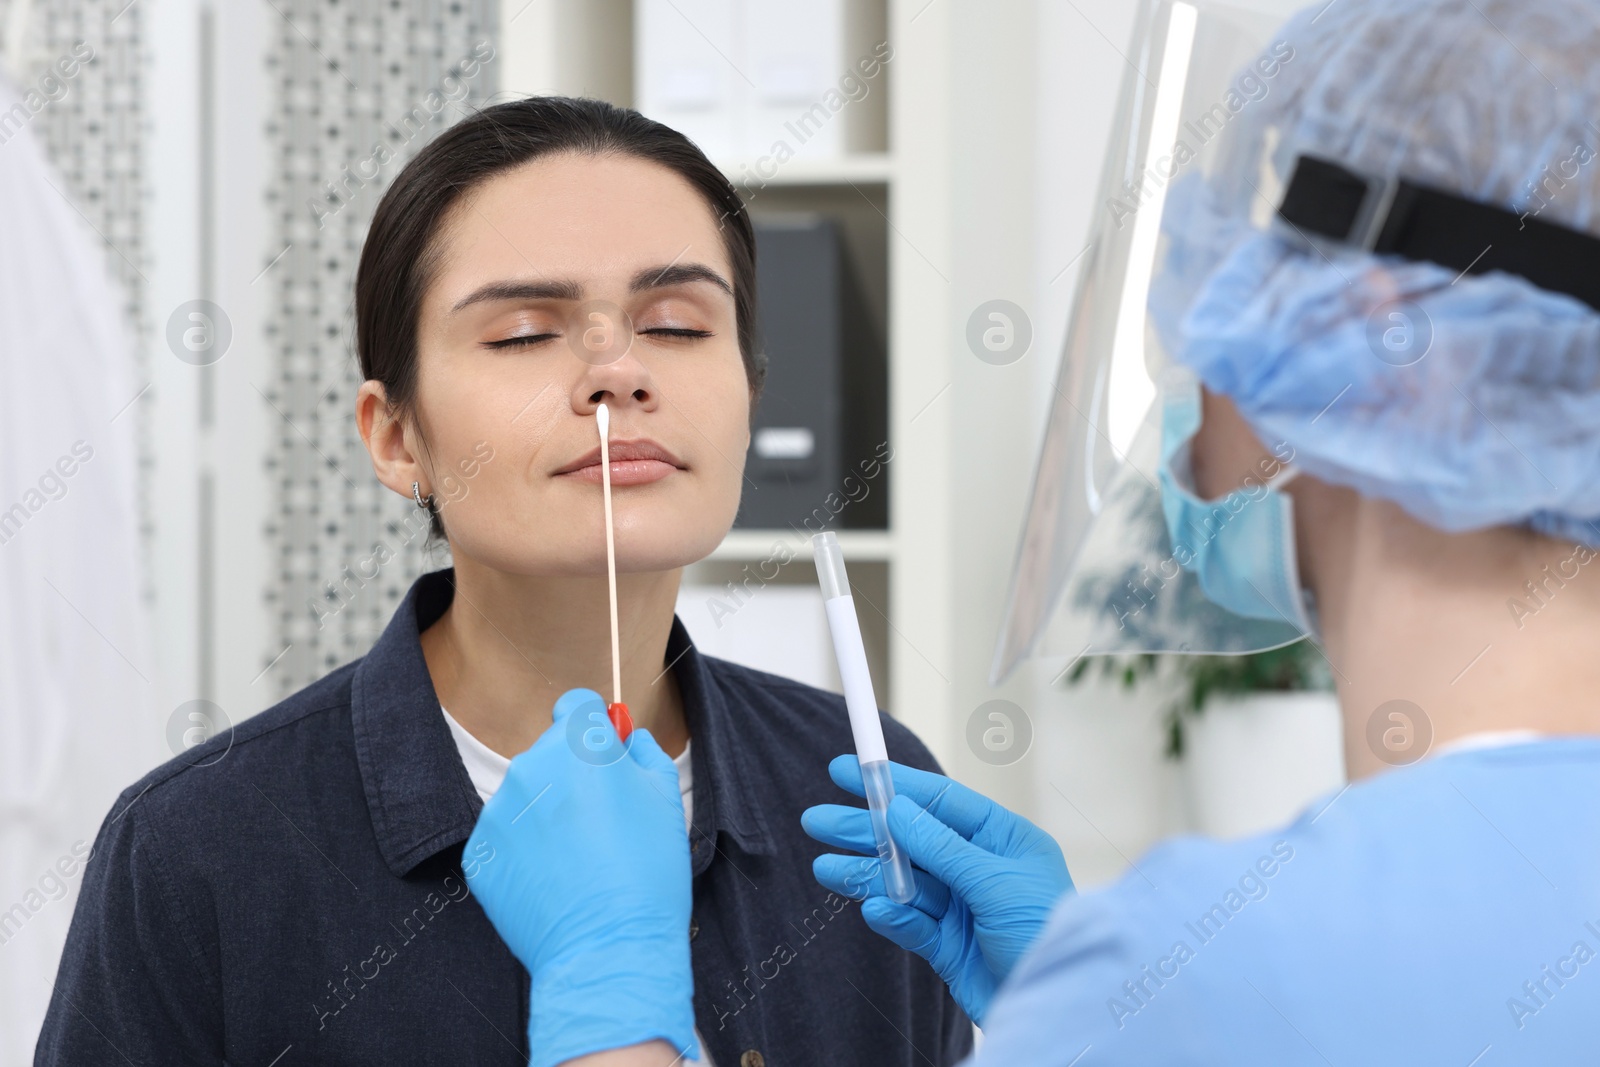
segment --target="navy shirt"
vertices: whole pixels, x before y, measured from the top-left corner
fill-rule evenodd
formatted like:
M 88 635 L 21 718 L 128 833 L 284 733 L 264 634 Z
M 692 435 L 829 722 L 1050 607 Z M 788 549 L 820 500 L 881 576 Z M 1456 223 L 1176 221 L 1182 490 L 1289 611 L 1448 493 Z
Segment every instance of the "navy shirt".
M 36 1064 L 267 1065 L 526 1064 L 529 976 L 500 939 L 461 877 L 461 851 L 482 806 L 448 730 L 422 654 L 419 634 L 442 615 L 453 597 L 453 570 L 419 577 L 370 653 L 145 776 L 120 796 L 95 839 L 36 1056 Z M 692 740 L 694 912 L 690 929 L 697 1025 L 718 1067 L 830 1064 L 954 1064 L 971 1049 L 971 1025 L 927 964 L 867 929 L 855 904 L 820 887 L 810 869 L 821 847 L 800 830 L 800 812 L 819 801 L 850 802 L 826 775 L 828 760 L 853 746 L 842 697 L 701 655 L 675 619 L 666 656 L 679 681 Z M 929 770 L 937 764 L 908 729 L 883 718 L 890 758 Z

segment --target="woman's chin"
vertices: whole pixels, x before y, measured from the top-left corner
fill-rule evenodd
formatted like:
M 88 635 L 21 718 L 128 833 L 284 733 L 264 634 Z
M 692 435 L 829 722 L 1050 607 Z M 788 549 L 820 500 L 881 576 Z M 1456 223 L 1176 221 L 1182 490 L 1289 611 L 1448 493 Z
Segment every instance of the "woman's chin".
M 728 534 L 737 510 L 737 500 L 729 507 L 701 500 L 687 506 L 618 510 L 614 537 L 618 569 L 629 573 L 672 570 L 699 562 L 712 554 Z M 599 559 L 601 567 L 605 567 L 604 546 L 602 541 Z
M 469 560 L 492 570 L 529 577 L 604 577 L 608 571 L 604 541 L 596 537 L 595 543 L 573 544 L 475 544 L 457 539 L 451 546 L 458 568 Z M 663 524 L 646 530 L 637 526 L 616 531 L 616 565 L 619 575 L 677 570 L 705 559 L 719 546 L 732 523 L 728 522 L 709 526 L 700 521 L 692 524 Z
M 635 529 L 619 532 L 616 547 L 618 572 L 629 573 L 675 570 L 699 562 L 712 554 L 724 539 L 732 521 L 715 527 L 684 529 L 670 533 Z M 599 562 L 602 573 L 606 565 L 603 551 Z

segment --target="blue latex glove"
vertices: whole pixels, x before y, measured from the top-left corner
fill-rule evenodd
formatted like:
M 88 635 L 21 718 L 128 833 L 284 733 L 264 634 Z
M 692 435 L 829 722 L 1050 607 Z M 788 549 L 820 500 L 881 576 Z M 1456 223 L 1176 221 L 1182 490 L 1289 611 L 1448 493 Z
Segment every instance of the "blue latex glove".
M 603 699 L 592 690 L 576 689 L 563 694 L 554 707 L 553 724 L 532 747 L 512 760 L 504 783 L 485 806 L 463 853 L 463 873 L 498 933 L 531 974 L 530 1067 L 550 1067 L 581 1055 L 663 1039 L 691 1058 L 700 1058 L 694 1034 L 693 987 L 688 933 L 691 914 L 690 854 L 676 768 L 646 729 L 635 729 L 624 746 L 608 720 Z
M 814 861 L 814 875 L 824 887 L 862 901 L 861 912 L 870 928 L 929 961 L 971 1019 L 981 1027 L 993 994 L 1040 933 L 1057 901 L 1074 888 L 1058 844 L 1034 824 L 945 776 L 890 763 L 896 795 L 888 811 L 891 833 L 915 865 L 916 896 L 906 905 L 887 898 L 876 860 L 825 853 Z M 853 807 L 819 804 L 802 813 L 802 828 L 824 844 L 876 855 L 868 811 Z M 832 760 L 828 769 L 835 783 L 859 797 L 866 796 L 856 756 L 846 755 Z

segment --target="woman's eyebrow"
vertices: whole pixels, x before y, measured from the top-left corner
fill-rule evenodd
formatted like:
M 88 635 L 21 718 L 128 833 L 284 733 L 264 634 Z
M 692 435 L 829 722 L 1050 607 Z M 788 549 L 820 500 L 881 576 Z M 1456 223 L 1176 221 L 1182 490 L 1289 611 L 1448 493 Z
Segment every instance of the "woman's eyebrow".
M 582 285 L 572 280 L 548 280 L 534 282 L 502 281 L 485 284 L 456 303 L 451 310 L 452 315 L 475 303 L 514 299 L 531 300 L 538 299 L 581 300 L 583 295 Z
M 583 286 L 570 278 L 538 281 L 500 281 L 485 284 L 456 303 L 451 310 L 452 315 L 475 303 L 503 300 L 564 300 L 577 301 L 583 299 Z M 670 264 L 645 268 L 634 273 L 628 289 L 633 293 L 701 281 L 711 282 L 732 297 L 732 288 L 722 276 L 706 265 L 694 263 Z
M 660 288 L 700 281 L 706 281 L 715 285 L 732 297 L 733 293 L 731 286 L 723 277 L 710 267 L 699 263 L 682 264 L 670 263 L 663 266 L 646 268 L 636 273 L 630 282 L 630 292 L 636 293 L 655 288 Z

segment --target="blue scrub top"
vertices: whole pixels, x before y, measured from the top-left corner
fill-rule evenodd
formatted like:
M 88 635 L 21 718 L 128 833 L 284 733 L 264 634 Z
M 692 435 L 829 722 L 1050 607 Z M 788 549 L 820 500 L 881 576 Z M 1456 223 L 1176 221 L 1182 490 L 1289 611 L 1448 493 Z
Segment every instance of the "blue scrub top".
M 1550 739 L 1445 754 L 1374 777 L 1320 800 L 1281 831 L 1228 843 L 1185 837 L 1154 848 L 1111 888 L 1064 899 L 1035 947 L 1018 965 L 991 1007 L 975 1065 L 1250 1064 L 1295 1065 L 1446 1064 L 1456 1067 L 1600 1061 L 1600 737 Z

